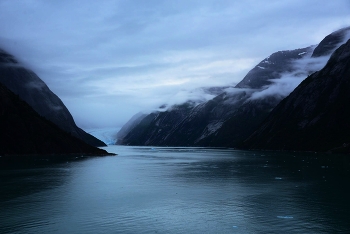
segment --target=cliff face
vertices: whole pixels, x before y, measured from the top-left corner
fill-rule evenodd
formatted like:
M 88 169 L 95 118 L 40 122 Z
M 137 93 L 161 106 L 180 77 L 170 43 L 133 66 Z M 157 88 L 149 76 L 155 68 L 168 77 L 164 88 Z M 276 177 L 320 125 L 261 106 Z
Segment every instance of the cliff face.
M 94 147 L 88 144 L 64 131 L 51 122 L 42 117 L 17 95 L 16 95 L 0 83 L 0 156 L 9 155 L 38 154 L 44 154 L 48 155 L 53 154 L 94 154 L 98 155 L 107 153 L 107 152 Z
M 53 122 L 61 128 L 89 144 L 95 146 L 105 146 L 105 144 L 101 141 L 77 127 L 69 111 L 63 103 L 47 86 L 35 73 L 21 66 L 13 56 L 0 49 L 0 82 L 30 105 L 36 111 L 42 116 Z
M 325 67 L 321 70 L 313 74 L 306 79 L 285 99 L 274 109 L 270 115 L 257 130 L 245 141 L 243 146 L 247 148 L 254 149 L 289 150 L 312 151 L 323 151 L 350 152 L 350 110 L 348 107 L 350 104 L 350 39 L 334 52 Z

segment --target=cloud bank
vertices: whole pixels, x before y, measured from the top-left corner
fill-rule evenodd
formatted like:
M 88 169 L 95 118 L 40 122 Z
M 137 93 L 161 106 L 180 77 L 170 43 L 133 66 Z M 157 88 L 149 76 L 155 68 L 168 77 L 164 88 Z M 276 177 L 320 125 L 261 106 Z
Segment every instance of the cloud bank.
M 271 79 L 272 84 L 265 86 L 262 90 L 256 91 L 251 95 L 250 99 L 254 100 L 255 99 L 259 99 L 264 98 L 270 96 L 278 96 L 281 98 L 283 98 L 290 94 L 306 77 L 312 73 L 321 69 L 325 66 L 330 56 L 323 56 L 316 58 L 308 57 L 297 60 L 294 62 L 293 66 L 295 70 L 292 72 L 281 74 L 281 77 L 277 79 Z
M 281 99 L 289 95 L 305 78 L 315 72 L 321 70 L 325 66 L 334 50 L 344 43 L 350 39 L 350 30 L 344 36 L 343 40 L 338 45 L 332 52 L 325 56 L 317 57 L 311 57 L 311 54 L 300 59 L 294 61 L 293 65 L 293 72 L 289 72 L 287 73 L 281 74 L 280 78 L 276 79 L 271 79 L 272 84 L 266 86 L 261 90 L 256 91 L 252 93 L 251 97 L 249 99 L 251 100 L 264 98 L 270 96 L 279 96 Z
M 63 101 L 71 112 L 80 127 L 97 127 L 120 126 L 138 111 L 157 108 L 165 102 L 170 104 L 180 102 L 188 97 L 209 99 L 206 93 L 192 92 L 200 87 L 221 86 L 239 82 L 251 68 L 268 55 L 279 50 L 294 49 L 316 44 L 332 31 L 350 25 L 350 6 L 348 0 L 324 1 L 320 5 L 318 0 L 305 1 L 301 0 L 271 1 L 246 0 L 242 1 L 216 0 L 191 1 L 129 0 L 106 0 L 102 1 L 84 0 L 54 0 L 50 1 L 40 0 L 23 1 L 3 0 L 0 4 L 0 47 L 15 55 L 22 63 L 36 72 Z M 289 90 L 287 77 L 284 84 L 282 80 L 274 83 Z

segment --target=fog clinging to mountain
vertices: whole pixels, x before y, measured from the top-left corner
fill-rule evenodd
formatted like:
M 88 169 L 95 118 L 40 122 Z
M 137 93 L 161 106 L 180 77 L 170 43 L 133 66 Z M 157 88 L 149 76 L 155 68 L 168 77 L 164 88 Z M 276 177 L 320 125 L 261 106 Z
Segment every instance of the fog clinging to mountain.
M 78 125 L 84 128 L 96 127 L 120 126 L 138 111 L 155 109 L 164 104 L 177 104 L 190 98 L 200 101 L 209 99 L 213 96 L 200 88 L 231 85 L 240 81 L 249 70 L 265 57 L 276 51 L 300 48 L 316 44 L 331 32 L 350 24 L 349 1 L 343 0 L 334 2 L 324 1 L 320 5 L 318 0 L 304 1 L 273 1 L 263 2 L 255 0 L 235 1 L 215 1 L 209 0 L 199 1 L 128 1 L 108 0 L 100 2 L 90 0 L 84 1 L 9 1 L 0 1 L 0 47 L 14 55 L 26 66 L 30 68 L 61 98 L 73 115 Z M 303 74 L 285 74 L 284 78 L 278 80 L 257 95 L 279 94 L 284 95 L 292 90 L 303 78 Z M 305 61 L 301 66 L 309 63 Z

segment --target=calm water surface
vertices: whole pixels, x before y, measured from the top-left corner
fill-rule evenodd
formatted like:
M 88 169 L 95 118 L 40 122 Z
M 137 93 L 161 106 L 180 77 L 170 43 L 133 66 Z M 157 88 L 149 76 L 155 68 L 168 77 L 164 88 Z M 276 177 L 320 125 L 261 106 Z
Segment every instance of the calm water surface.
M 23 168 L 0 169 L 0 233 L 350 233 L 350 183 L 349 172 L 329 161 L 320 159 L 319 154 L 303 154 L 236 151 L 225 149 L 191 148 L 162 148 L 111 146 L 106 150 L 120 154 L 115 157 L 94 158 L 64 163 Z

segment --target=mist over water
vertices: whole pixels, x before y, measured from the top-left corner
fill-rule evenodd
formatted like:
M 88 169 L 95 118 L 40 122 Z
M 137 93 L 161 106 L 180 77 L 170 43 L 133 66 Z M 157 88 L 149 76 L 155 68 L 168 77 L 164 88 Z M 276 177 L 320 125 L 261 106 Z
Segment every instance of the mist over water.
M 346 188 L 350 181 L 349 172 L 336 163 L 322 158 L 320 154 L 275 153 L 238 151 L 226 149 L 192 148 L 165 148 L 110 146 L 107 150 L 120 154 L 115 157 L 94 158 L 58 164 L 47 164 L 26 168 L 0 169 L 0 233 L 7 233 L 348 233 L 350 229 L 350 211 L 349 192 Z

